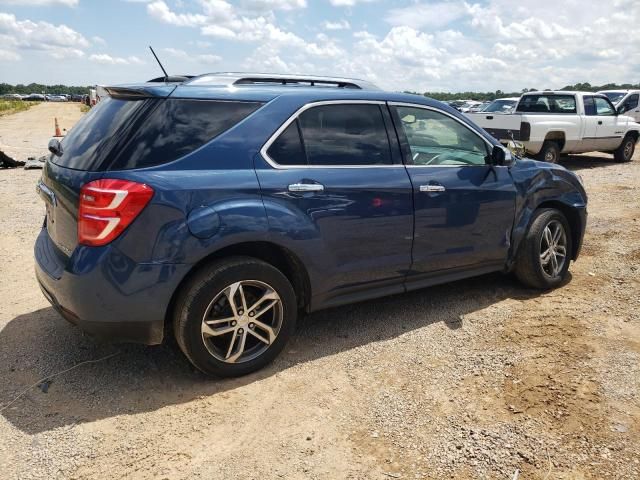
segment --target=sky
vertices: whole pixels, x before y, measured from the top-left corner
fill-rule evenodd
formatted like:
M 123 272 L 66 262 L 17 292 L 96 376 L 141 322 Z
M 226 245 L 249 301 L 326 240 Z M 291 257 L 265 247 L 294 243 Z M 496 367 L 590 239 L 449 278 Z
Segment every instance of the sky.
M 435 91 L 518 91 L 524 88 L 558 88 L 579 82 L 601 83 L 640 83 L 640 0 L 411 0 L 399 1 L 363 0 L 0 0 L 0 82 L 80 85 L 125 83 L 149 80 L 162 74 L 146 46 L 152 45 L 170 74 L 195 74 L 224 71 L 315 74 L 364 78 L 388 90 Z

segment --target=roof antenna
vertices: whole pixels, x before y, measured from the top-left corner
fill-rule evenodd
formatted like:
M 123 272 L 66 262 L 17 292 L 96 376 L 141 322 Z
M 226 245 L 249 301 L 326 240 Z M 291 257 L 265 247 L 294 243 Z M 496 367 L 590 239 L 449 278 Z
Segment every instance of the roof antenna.
M 167 73 L 162 64 L 158 58 L 155 52 L 151 46 L 149 46 L 149 48 L 163 72 L 165 77 L 165 82 L 168 82 L 169 78 L 168 74 Z

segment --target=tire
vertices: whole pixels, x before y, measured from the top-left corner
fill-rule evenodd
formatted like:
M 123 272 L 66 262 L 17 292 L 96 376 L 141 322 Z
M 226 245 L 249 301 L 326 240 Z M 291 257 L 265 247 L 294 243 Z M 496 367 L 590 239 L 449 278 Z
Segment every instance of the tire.
M 566 277 L 572 254 L 572 243 L 570 227 L 564 215 L 559 210 L 548 208 L 535 211 L 529 228 L 520 246 L 516 260 L 515 274 L 522 283 L 530 287 L 540 289 L 553 289 L 560 285 Z M 548 261 L 545 265 L 542 256 L 543 252 L 551 249 L 544 248 L 549 244 L 545 232 L 549 226 L 549 233 L 553 236 L 558 225 L 563 229 L 557 247 L 563 242 L 565 256 L 560 267 L 560 258 L 556 257 L 557 264 L 554 269 L 553 252 L 547 255 Z M 551 250 L 555 251 L 556 247 Z
M 615 162 L 623 163 L 630 162 L 634 154 L 636 142 L 636 140 L 633 135 L 627 134 L 623 140 L 622 144 L 613 153 Z
M 557 163 L 560 158 L 560 147 L 558 143 L 554 141 L 545 141 L 540 152 L 536 156 L 537 160 L 544 161 L 550 163 Z
M 221 377 L 233 377 L 245 375 L 260 369 L 272 361 L 280 353 L 295 330 L 298 309 L 294 290 L 287 278 L 277 269 L 271 265 L 250 257 L 232 257 L 213 262 L 200 269 L 183 287 L 178 296 L 173 317 L 174 336 L 184 354 L 194 366 L 205 374 Z M 234 299 L 235 311 L 231 305 L 229 298 Z

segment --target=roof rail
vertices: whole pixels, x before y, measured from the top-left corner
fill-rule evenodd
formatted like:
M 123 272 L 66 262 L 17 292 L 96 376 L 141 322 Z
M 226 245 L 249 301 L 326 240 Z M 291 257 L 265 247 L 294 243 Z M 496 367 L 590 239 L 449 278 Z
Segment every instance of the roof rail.
M 275 85 L 316 86 L 373 90 L 378 90 L 379 88 L 373 84 L 363 80 L 347 78 L 304 75 L 266 74 L 256 73 L 228 73 L 213 73 L 201 75 L 193 79 L 190 79 L 187 83 L 193 85 Z

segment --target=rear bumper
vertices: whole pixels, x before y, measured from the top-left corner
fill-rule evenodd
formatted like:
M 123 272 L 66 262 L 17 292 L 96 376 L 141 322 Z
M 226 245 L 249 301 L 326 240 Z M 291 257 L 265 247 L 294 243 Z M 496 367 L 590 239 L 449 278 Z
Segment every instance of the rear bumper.
M 37 239 L 34 247 L 36 276 L 45 296 L 56 310 L 66 319 L 88 333 L 111 340 L 150 344 L 157 344 L 163 341 L 165 319 L 172 295 L 190 268 L 186 264 L 136 264 L 113 247 L 77 247 L 71 257 L 67 257 L 56 248 L 44 227 Z

